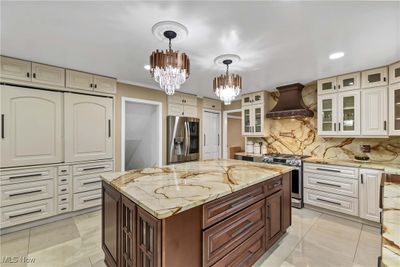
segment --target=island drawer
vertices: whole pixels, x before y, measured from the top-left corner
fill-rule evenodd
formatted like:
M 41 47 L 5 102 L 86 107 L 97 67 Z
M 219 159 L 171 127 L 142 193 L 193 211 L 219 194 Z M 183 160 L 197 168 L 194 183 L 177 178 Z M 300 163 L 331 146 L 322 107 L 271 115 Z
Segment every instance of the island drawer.
M 80 175 L 108 172 L 113 170 L 113 165 L 112 161 L 108 161 L 104 162 L 96 162 L 92 163 L 78 164 L 73 166 L 73 176 Z
M 0 184 L 2 185 L 19 183 L 23 183 L 36 181 L 41 180 L 54 179 L 55 177 L 56 172 L 54 167 L 49 167 L 47 168 L 35 168 L 19 169 L 7 171 L 2 171 L 1 173 L 0 180 Z
M 260 200 L 264 198 L 264 190 L 262 184 L 258 184 L 253 186 L 239 191 L 231 194 L 220 199 L 218 199 L 204 205 L 203 206 L 203 214 L 202 225 L 203 229 L 204 229 L 224 219 Z
M 276 177 L 269 180 L 264 183 L 264 189 L 266 196 L 270 195 L 282 189 L 283 185 L 283 176 L 278 176 L 280 177 Z
M 266 249 L 265 228 L 263 228 L 258 231 L 252 236 L 215 264 L 214 263 L 213 267 L 228 267 L 247 266 L 251 266 L 265 253 Z
M 54 180 L 44 180 L 42 181 L 36 181 L 28 183 L 23 183 L 4 185 L 0 187 L 0 206 L 7 206 L 27 202 L 49 198 L 53 197 L 54 193 Z
M 324 175 L 339 177 L 346 178 L 357 179 L 358 181 L 358 168 L 339 166 L 324 164 L 314 164 L 306 163 L 304 166 L 304 173 L 308 173 L 310 172 L 319 174 Z
M 257 231 L 265 225 L 265 204 L 264 200 L 262 200 L 241 211 L 229 218 L 209 228 L 203 232 L 203 258 L 204 266 L 210 266 L 216 262 L 240 244 L 242 243 Z
M 353 197 L 358 197 L 358 180 L 345 178 L 335 177 L 324 175 L 313 173 L 304 173 L 304 187 L 306 188 L 324 191 L 326 192 L 338 194 Z
M 102 195 L 102 191 L 103 190 L 99 189 L 98 190 L 94 190 L 80 193 L 77 193 L 73 195 L 73 210 L 78 210 L 87 208 L 95 206 L 101 205 Z

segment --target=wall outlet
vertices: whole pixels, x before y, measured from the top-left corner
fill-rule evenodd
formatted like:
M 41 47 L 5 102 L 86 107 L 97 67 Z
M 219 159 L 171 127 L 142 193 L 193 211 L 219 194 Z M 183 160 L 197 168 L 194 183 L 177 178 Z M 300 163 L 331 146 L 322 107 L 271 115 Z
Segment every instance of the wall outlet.
M 370 153 L 371 151 L 371 146 L 369 145 L 360 145 L 360 148 L 361 152 L 366 153 Z

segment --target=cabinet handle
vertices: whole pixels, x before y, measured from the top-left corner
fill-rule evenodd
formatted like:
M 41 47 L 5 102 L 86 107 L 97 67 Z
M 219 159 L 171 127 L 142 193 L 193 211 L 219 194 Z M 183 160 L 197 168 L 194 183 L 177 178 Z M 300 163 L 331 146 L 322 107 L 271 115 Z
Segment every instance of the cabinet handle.
M 206 135 L 204 133 L 204 146 L 206 146 Z
M 63 169 L 63 170 L 60 171 L 64 173 L 68 170 Z
M 5 116 L 3 113 L 1 116 L 1 138 L 4 139 L 5 137 L 5 132 L 4 128 Z
M 16 215 L 13 215 L 9 216 L 10 219 L 18 217 L 32 214 L 37 213 L 43 212 L 42 211 L 42 209 L 37 210 L 33 211 L 20 214 Z
M 85 182 L 81 185 L 87 185 L 96 183 L 100 183 L 102 181 L 92 181 L 90 182 Z
M 32 190 L 34 191 L 25 192 L 10 194 L 9 197 L 11 197 L 23 195 L 29 194 L 42 192 L 42 190 Z
M 87 199 L 83 200 L 84 203 L 97 200 L 103 198 L 101 197 L 96 197 L 98 198 Z
M 336 85 L 334 85 L 333 89 L 336 90 Z
M 267 212 L 267 219 L 270 219 L 271 218 L 270 213 L 270 204 L 268 204 L 267 207 L 268 211 Z
M 30 76 L 30 73 L 28 71 L 26 75 L 29 79 Z
M 383 77 L 383 81 L 386 82 L 386 77 Z
M 338 126 L 338 131 L 341 131 L 341 123 L 339 121 Z
M 60 209 L 62 210 L 66 210 L 66 208 L 64 207 L 62 208 Z
M 340 83 L 338 86 L 338 89 L 340 89 L 341 85 L 340 87 Z
M 245 265 L 245 263 L 253 256 L 253 252 L 249 250 L 247 252 L 247 256 L 242 260 L 241 260 L 237 266 L 238 267 L 246 266 Z
M 97 88 L 97 84 L 94 84 L 94 88 Z
M 333 123 L 333 126 L 335 132 L 336 130 L 336 123 Z
M 220 144 L 220 135 L 218 133 L 218 147 Z
M 240 229 L 234 232 L 231 236 L 233 238 L 241 234 L 247 230 L 253 225 L 252 221 L 248 220 L 244 221 L 247 223 Z
M 42 174 L 40 173 L 36 174 L 32 174 L 26 175 L 15 176 L 9 177 L 9 180 L 16 179 L 26 178 L 31 177 L 35 177 L 42 176 Z
M 93 83 L 90 83 L 90 88 L 93 88 Z
M 237 207 L 238 206 L 248 201 L 254 197 L 252 196 L 248 196 L 242 199 L 242 200 L 231 204 L 230 207 L 231 208 Z
M 59 191 L 64 192 L 68 190 L 64 188 Z
M 386 132 L 387 126 L 387 121 L 385 119 L 384 124 L 384 129 Z
M 212 105 L 212 108 L 215 108 L 215 105 Z
M 104 167 L 106 166 L 101 166 L 99 167 L 94 167 L 86 168 L 82 169 L 82 171 L 97 170 L 106 168 Z
M 33 73 L 33 78 L 36 78 L 36 73 Z
M 66 201 L 67 199 L 66 198 L 62 198 L 61 201 Z
M 315 183 L 320 184 L 330 186 L 341 188 L 341 186 L 339 185 L 327 183 L 322 182 L 318 181 Z
M 108 136 L 110 139 L 111 135 L 111 121 L 109 118 L 108 123 Z
M 331 204 L 335 204 L 336 205 L 341 206 L 341 203 L 336 202 L 323 199 L 319 198 L 316 198 L 316 200 L 329 203 Z
M 361 184 L 365 183 L 364 182 L 364 176 L 365 175 L 361 174 Z
M 325 171 L 334 172 L 339 173 L 342 171 L 338 170 L 331 169 L 321 168 L 316 168 L 316 170 Z

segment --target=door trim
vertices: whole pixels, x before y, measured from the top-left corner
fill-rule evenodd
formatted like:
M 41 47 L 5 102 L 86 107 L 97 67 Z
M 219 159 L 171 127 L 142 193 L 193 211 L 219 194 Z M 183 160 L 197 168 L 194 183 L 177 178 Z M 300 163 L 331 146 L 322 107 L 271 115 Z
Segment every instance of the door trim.
M 159 151 L 158 159 L 159 164 L 159 167 L 163 165 L 162 160 L 162 156 L 163 152 L 162 149 L 163 145 L 162 140 L 162 131 L 163 133 L 162 124 L 162 117 L 163 119 L 162 113 L 163 109 L 162 106 L 162 102 L 147 100 L 135 98 L 125 97 L 121 97 L 121 161 L 120 163 L 121 167 L 121 171 L 125 171 L 125 163 L 125 130 L 126 120 L 125 113 L 126 103 L 128 102 L 133 103 L 148 104 L 156 106 L 158 111 L 158 121 L 159 119 L 158 128 Z
M 227 159 L 227 128 L 229 113 L 233 113 L 240 112 L 243 110 L 241 109 L 236 109 L 232 110 L 229 110 L 223 111 L 223 139 L 222 144 L 223 150 L 222 148 L 223 154 L 223 159 Z
M 218 131 L 219 137 L 219 145 L 218 154 L 218 158 L 221 158 L 221 143 L 222 145 L 221 126 L 222 121 L 221 118 L 221 111 L 219 111 L 211 109 L 203 109 L 202 112 L 202 127 L 201 125 L 202 132 L 201 137 L 205 136 L 204 135 L 204 116 L 205 112 L 217 114 L 219 115 L 219 133 Z M 204 138 L 201 138 L 201 143 L 200 141 L 201 147 L 201 154 L 202 160 L 204 157 Z

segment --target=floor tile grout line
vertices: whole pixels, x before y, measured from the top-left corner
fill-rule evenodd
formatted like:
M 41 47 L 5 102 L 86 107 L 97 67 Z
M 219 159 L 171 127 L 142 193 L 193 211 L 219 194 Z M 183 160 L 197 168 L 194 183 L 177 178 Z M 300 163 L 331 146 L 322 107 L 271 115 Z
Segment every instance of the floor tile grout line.
M 360 241 L 362 232 L 364 227 L 364 224 L 361 223 L 361 227 L 360 232 L 358 239 L 357 244 L 354 255 L 353 256 L 353 261 L 352 261 L 354 264 L 355 260 L 357 254 Z

